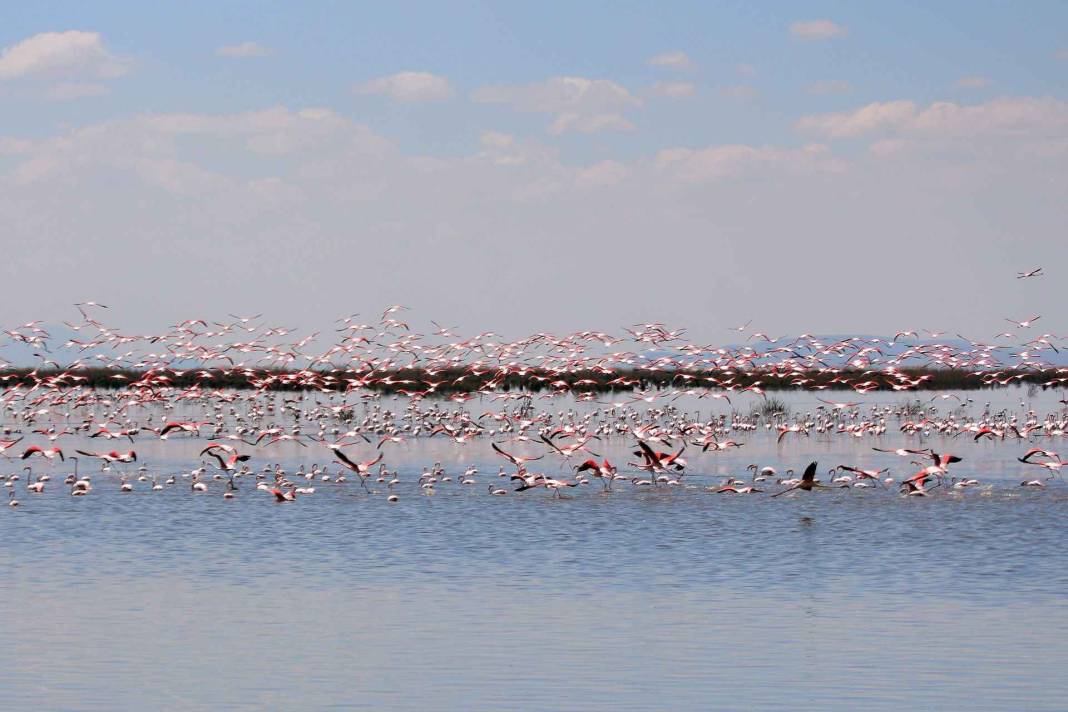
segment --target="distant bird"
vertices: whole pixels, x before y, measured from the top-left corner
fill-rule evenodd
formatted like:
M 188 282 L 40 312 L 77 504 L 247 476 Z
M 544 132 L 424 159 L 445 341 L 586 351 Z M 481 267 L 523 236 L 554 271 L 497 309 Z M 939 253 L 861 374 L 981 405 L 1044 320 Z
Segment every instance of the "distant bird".
M 1017 279 L 1035 277 L 1040 276 L 1044 276 L 1042 267 L 1040 267 L 1029 271 L 1017 273 Z
M 1023 321 L 1017 321 L 1010 319 L 1005 320 L 1013 324 L 1020 328 L 1029 328 L 1034 322 L 1041 318 L 1040 316 L 1033 316 L 1028 319 Z
M 916 455 L 929 456 L 929 450 L 917 450 L 901 448 L 891 450 L 875 447 L 871 448 L 875 451 L 891 453 L 904 457 L 911 455 Z
M 113 450 L 106 453 L 99 453 L 87 451 L 75 450 L 81 455 L 89 457 L 97 458 L 109 463 L 117 462 L 124 463 L 133 462 L 137 460 L 137 456 L 136 452 L 132 450 L 122 453 Z
M 744 486 L 730 485 L 726 485 L 714 490 L 718 494 L 730 493 L 735 494 L 742 494 L 759 493 L 764 491 L 749 485 Z
M 839 410 L 855 407 L 861 404 L 858 402 L 834 402 L 822 399 L 823 398 L 816 398 L 821 402 L 832 406 L 834 409 Z
M 791 433 L 796 433 L 803 434 L 807 437 L 809 436 L 808 429 L 803 425 L 797 423 L 788 426 L 784 425 L 780 427 L 777 442 L 781 442 L 785 436 Z

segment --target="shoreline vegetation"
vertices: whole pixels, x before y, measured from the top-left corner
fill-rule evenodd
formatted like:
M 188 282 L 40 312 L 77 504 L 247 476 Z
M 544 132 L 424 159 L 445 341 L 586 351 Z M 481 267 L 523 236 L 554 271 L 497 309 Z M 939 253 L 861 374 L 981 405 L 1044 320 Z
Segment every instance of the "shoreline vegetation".
M 858 394 L 876 391 L 893 392 L 991 389 L 1013 385 L 1026 385 L 1044 390 L 1068 387 L 1068 367 L 1053 368 L 984 370 L 911 368 L 877 370 L 831 369 L 804 371 L 767 369 L 727 370 L 658 369 L 579 370 L 568 372 L 531 368 L 492 369 L 483 366 L 478 368 L 359 370 L 349 368 L 292 370 L 280 369 L 181 369 L 163 368 L 144 370 L 101 368 L 48 369 L 12 368 L 0 370 L 0 383 L 5 391 L 14 388 L 85 388 L 97 390 L 182 388 L 289 391 L 362 391 L 424 397 L 446 397 L 458 394 L 513 392 L 546 393 L 551 392 L 601 393 L 675 389 L 681 392 L 760 393 L 767 391 L 853 391 Z

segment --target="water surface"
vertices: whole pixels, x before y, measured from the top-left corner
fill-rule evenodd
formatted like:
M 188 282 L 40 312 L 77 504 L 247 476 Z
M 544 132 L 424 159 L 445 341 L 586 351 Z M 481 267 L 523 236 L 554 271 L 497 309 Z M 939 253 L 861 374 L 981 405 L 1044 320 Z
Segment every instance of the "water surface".
M 891 468 L 898 478 L 916 469 L 900 458 L 870 450 L 907 444 L 903 436 L 789 438 L 781 444 L 760 432 L 746 435 L 743 449 L 716 454 L 691 454 L 687 487 L 637 488 L 621 482 L 610 495 L 592 483 L 559 500 L 540 490 L 494 498 L 485 491 L 501 464 L 484 439 L 460 449 L 437 438 L 387 447 L 388 463 L 400 471 L 399 503 L 389 504 L 382 483 L 370 495 L 356 483 L 317 483 L 315 494 L 279 505 L 244 477 L 235 500 L 222 500 L 223 482 L 211 481 L 207 494 L 192 494 L 187 478 L 159 493 L 135 481 L 136 492 L 121 494 L 115 474 L 97 474 L 91 495 L 73 499 L 61 481 L 70 464 L 54 466 L 52 483 L 40 496 L 15 487 L 22 506 L 0 510 L 0 594 L 7 605 L 0 633 L 0 692 L 6 709 L 276 709 L 639 710 L 657 709 L 900 710 L 904 709 L 1063 710 L 1068 696 L 1067 556 L 1063 544 L 1068 488 L 1056 480 L 1041 491 L 1019 488 L 1021 478 L 1037 474 L 1014 461 L 1027 444 L 933 438 L 924 444 L 963 455 L 957 474 L 981 479 L 983 486 L 923 499 L 903 499 L 890 490 L 836 490 L 779 497 L 715 495 L 704 489 L 753 462 L 798 470 L 815 458 L 823 470 L 842 463 Z M 202 440 L 139 441 L 136 446 L 151 474 L 182 473 L 197 465 Z M 479 465 L 478 486 L 443 484 L 426 497 L 415 482 L 421 469 L 437 459 L 454 475 L 471 463 Z M 289 471 L 325 458 L 323 450 L 280 444 L 251 463 L 279 462 Z M 600 453 L 625 463 L 629 444 L 618 440 Z M 558 459 L 538 462 L 550 471 L 567 471 Z

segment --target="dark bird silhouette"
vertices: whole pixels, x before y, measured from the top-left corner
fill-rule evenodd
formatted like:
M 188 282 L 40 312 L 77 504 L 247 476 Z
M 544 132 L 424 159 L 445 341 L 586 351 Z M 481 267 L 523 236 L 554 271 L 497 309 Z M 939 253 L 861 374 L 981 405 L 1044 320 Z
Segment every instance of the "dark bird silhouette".
M 814 479 L 817 467 L 817 462 L 812 462 L 806 469 L 803 474 L 801 482 L 781 492 L 772 495 L 772 498 L 782 495 L 794 490 L 799 490 L 810 491 L 815 488 L 826 487 Z

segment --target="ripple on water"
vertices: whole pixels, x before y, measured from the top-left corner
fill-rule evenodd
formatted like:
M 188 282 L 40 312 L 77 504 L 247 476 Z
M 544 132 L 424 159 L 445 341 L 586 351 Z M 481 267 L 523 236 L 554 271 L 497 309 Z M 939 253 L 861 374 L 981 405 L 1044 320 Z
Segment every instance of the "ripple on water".
M 806 462 L 814 453 L 752 437 L 742 455 L 696 457 L 688 481 L 700 487 L 638 491 L 626 484 L 607 496 L 592 485 L 558 501 L 539 491 L 493 498 L 481 487 L 440 486 L 432 498 L 420 493 L 414 481 L 427 457 L 417 442 L 396 450 L 400 501 L 393 505 L 352 485 L 316 484 L 316 494 L 279 506 L 245 478 L 235 501 L 222 501 L 220 482 L 206 495 L 193 495 L 186 481 L 161 492 L 118 493 L 117 482 L 98 475 L 91 495 L 72 499 L 56 478 L 43 495 L 19 494 L 24 506 L 0 512 L 0 594 L 9 605 L 0 632 L 0 692 L 8 709 L 362 708 L 367 709 L 936 709 L 1062 709 L 1068 696 L 1068 626 L 1060 604 L 1068 583 L 1068 558 L 1061 543 L 1068 488 L 1056 481 L 1044 491 L 1020 490 L 1006 450 L 965 450 L 967 474 L 996 485 L 991 492 L 906 500 L 884 491 L 837 490 L 778 498 L 713 495 L 704 490 L 717 471 L 740 473 L 751 460 L 781 466 Z M 820 460 L 902 468 L 897 460 L 870 451 L 871 442 L 820 442 Z M 479 442 L 446 466 L 476 461 L 483 473 L 496 473 L 497 460 Z M 145 458 L 154 472 L 171 473 L 189 466 L 145 445 Z M 300 452 L 280 460 L 292 471 Z

